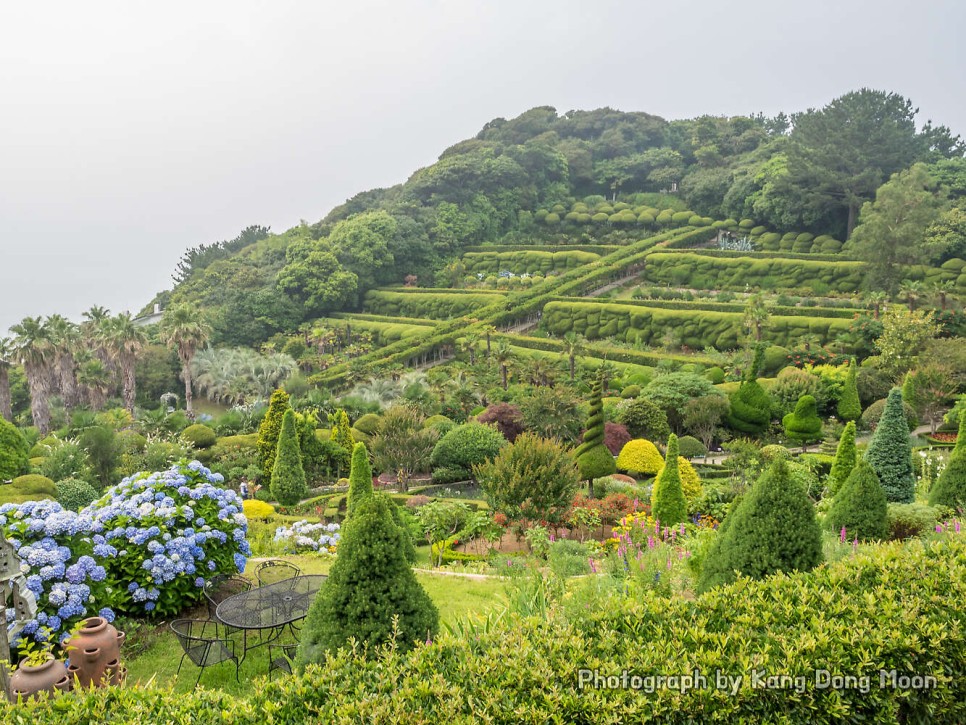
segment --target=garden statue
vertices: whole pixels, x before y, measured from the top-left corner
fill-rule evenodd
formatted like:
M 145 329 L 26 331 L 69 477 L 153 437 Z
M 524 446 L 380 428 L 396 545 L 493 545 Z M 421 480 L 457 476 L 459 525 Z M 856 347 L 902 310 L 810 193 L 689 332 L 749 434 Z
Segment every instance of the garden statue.
M 10 637 L 15 638 L 26 623 L 37 615 L 37 606 L 34 594 L 27 587 L 25 578 L 20 568 L 20 560 L 12 544 L 4 537 L 0 535 L 0 606 L 6 612 L 8 596 L 13 598 L 14 620 L 11 625 L 0 626 L 0 685 L 6 698 L 11 699 L 8 665 L 10 652 Z

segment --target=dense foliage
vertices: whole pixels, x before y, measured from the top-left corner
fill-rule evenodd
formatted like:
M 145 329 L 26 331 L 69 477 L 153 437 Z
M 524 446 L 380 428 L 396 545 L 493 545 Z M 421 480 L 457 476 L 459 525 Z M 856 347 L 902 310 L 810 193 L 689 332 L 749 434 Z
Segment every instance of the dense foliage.
M 914 501 L 915 479 L 912 463 L 911 443 L 903 408 L 902 392 L 896 387 L 889 394 L 882 417 L 878 424 L 865 456 L 878 477 L 890 502 L 907 503 Z
M 276 454 L 274 458 L 270 486 L 272 495 L 281 505 L 290 506 L 296 504 L 306 495 L 308 489 L 303 465 L 295 419 L 296 413 L 289 409 L 284 412 L 281 429 L 278 436 Z
M 843 531 L 842 537 L 846 540 L 885 540 L 888 534 L 887 503 L 885 493 L 874 471 L 867 461 L 860 460 L 850 474 L 835 497 L 826 518 L 827 527 L 836 532 Z
M 683 521 L 687 515 L 687 504 L 682 488 L 682 484 L 678 466 L 679 452 L 677 436 L 672 433 L 668 440 L 665 465 L 655 480 L 652 492 L 651 503 L 651 514 L 661 525 L 672 527 Z

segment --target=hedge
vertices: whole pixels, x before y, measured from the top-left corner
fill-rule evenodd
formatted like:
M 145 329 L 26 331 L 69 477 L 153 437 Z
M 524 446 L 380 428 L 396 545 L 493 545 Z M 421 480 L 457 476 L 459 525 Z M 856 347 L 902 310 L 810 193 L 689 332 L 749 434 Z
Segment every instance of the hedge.
M 630 343 L 658 344 L 667 329 L 673 329 L 680 337 L 681 343 L 695 350 L 712 346 L 720 350 L 736 349 L 743 334 L 742 314 L 725 312 L 670 310 L 608 302 L 549 302 L 544 308 L 543 323 L 550 332 L 559 337 L 573 330 L 589 339 L 614 338 Z M 848 331 L 851 320 L 776 315 L 771 317 L 762 337 L 769 343 L 788 346 L 794 344 L 805 334 L 816 334 L 823 344 Z
M 492 244 L 477 245 L 464 248 L 464 253 L 493 253 L 538 251 L 542 252 L 551 251 L 577 251 L 588 252 L 600 256 L 607 255 L 619 249 L 624 245 L 610 244 L 570 244 L 563 241 L 550 244 Z
M 905 723 L 966 721 L 966 572 L 966 541 L 962 535 L 946 535 L 935 541 L 870 547 L 806 574 L 779 575 L 760 581 L 740 580 L 692 600 L 651 595 L 611 600 L 575 619 L 504 616 L 502 622 L 470 631 L 441 632 L 432 642 L 408 652 L 343 650 L 298 676 L 257 681 L 247 697 L 202 688 L 177 695 L 151 684 L 97 689 L 16 705 L 0 703 L 0 720 L 9 725 L 166 722 L 248 723 L 351 722 L 434 722 L 459 724 L 481 722 L 628 722 L 651 723 L 734 722 L 832 723 L 847 722 Z M 684 691 L 679 687 L 654 687 L 650 693 L 633 688 L 580 686 L 581 670 L 595 667 L 601 676 L 691 674 L 696 668 L 708 684 Z M 933 678 L 928 689 L 880 687 L 880 671 Z M 816 685 L 816 670 L 869 679 L 869 687 L 823 688 Z M 755 673 L 803 677 L 799 693 L 793 679 L 756 686 Z M 733 691 L 715 688 L 715 671 L 740 679 Z
M 745 304 L 741 303 L 729 303 L 704 300 L 623 299 L 619 299 L 620 304 L 662 309 L 731 312 L 744 314 Z M 857 316 L 866 312 L 864 308 L 838 307 L 814 307 L 780 306 L 776 305 L 768 308 L 771 315 L 853 319 Z M 586 298 L 576 297 L 563 297 L 557 296 L 551 301 L 585 301 Z
M 502 299 L 502 295 L 495 293 L 467 292 L 454 290 L 427 292 L 408 292 L 401 290 L 371 290 L 365 294 L 364 305 L 367 312 L 390 316 L 403 315 L 413 317 L 427 317 L 431 319 L 447 319 L 473 313 L 486 306 Z
M 692 364 L 700 366 L 710 366 L 714 363 L 711 358 L 700 355 L 670 354 L 643 351 L 600 344 L 584 345 L 584 352 L 579 358 L 592 358 L 648 367 L 656 366 L 659 362 L 669 360 L 682 364 Z M 562 353 L 564 343 L 556 339 L 532 337 L 521 335 L 509 335 L 497 334 L 496 339 L 504 338 L 514 346 L 551 352 Z
M 601 255 L 589 252 L 576 250 L 558 251 L 515 251 L 502 252 L 473 252 L 464 254 L 463 261 L 468 272 L 472 274 L 483 273 L 496 273 L 507 271 L 517 274 L 530 273 L 545 274 L 573 269 L 597 260 Z
M 429 331 L 434 322 L 429 320 L 427 324 L 409 324 L 402 322 L 394 322 L 396 318 L 384 317 L 375 321 L 376 315 L 368 315 L 363 318 L 346 319 L 342 318 L 324 318 L 318 322 L 333 328 L 343 328 L 347 325 L 353 329 L 368 332 L 372 335 L 374 344 L 385 345 L 400 340 L 423 334 Z

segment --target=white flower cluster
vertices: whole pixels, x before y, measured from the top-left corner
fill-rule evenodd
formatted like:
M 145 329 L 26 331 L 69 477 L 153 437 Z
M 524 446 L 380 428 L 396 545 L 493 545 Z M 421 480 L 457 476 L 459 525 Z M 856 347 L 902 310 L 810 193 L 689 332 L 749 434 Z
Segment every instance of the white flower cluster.
M 316 523 L 311 523 L 306 520 L 294 522 L 290 527 L 282 526 L 277 527 L 274 538 L 275 542 L 282 543 L 286 551 L 293 553 L 311 551 L 325 553 L 334 553 L 340 539 L 340 525 L 335 523 L 328 524 Z

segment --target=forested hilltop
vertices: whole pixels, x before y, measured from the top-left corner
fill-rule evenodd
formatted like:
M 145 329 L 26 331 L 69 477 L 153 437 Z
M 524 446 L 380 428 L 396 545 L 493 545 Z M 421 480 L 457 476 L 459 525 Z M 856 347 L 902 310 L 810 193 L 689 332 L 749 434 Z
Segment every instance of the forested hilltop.
M 315 223 L 297 226 L 277 235 L 262 227 L 250 227 L 233 240 L 188 250 L 177 270 L 174 289 L 155 298 L 164 308 L 186 302 L 204 309 L 212 326 L 214 344 L 256 346 L 335 312 L 360 309 L 366 293 L 378 287 L 403 285 L 462 287 L 476 273 L 464 253 L 479 245 L 547 246 L 559 255 L 561 245 L 594 255 L 671 228 L 717 226 L 751 240 L 754 249 L 794 254 L 831 255 L 868 262 L 861 275 L 867 284 L 894 292 L 908 275 L 909 264 L 933 267 L 966 256 L 966 221 L 962 200 L 966 190 L 964 144 L 945 127 L 917 121 L 918 109 L 900 95 L 863 89 L 834 100 L 821 109 L 776 116 L 702 117 L 670 121 L 645 113 L 601 109 L 560 114 L 551 107 L 536 107 L 513 119 L 494 119 L 475 136 L 445 149 L 436 163 L 415 172 L 404 184 L 359 193 Z M 884 203 L 913 209 L 895 229 L 883 230 L 872 204 L 878 189 Z

